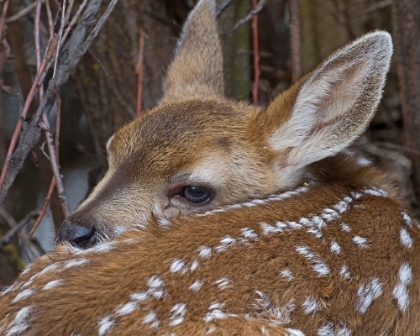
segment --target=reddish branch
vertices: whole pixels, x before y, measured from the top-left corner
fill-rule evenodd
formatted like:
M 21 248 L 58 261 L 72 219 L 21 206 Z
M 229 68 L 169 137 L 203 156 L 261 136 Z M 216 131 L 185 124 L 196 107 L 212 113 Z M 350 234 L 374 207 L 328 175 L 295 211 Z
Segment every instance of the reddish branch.
M 300 31 L 299 8 L 299 0 L 288 0 L 289 8 L 289 19 L 290 33 L 291 55 L 291 71 L 292 83 L 295 83 L 301 76 L 301 50 Z
M 138 59 L 135 72 L 136 72 L 138 80 L 137 81 L 137 97 L 136 112 L 136 116 L 140 116 L 142 108 L 142 100 L 143 78 L 143 71 L 144 49 L 144 36 L 145 34 L 143 29 L 140 29 L 139 46 L 139 50 Z
M 258 103 L 258 92 L 260 75 L 261 73 L 259 64 L 260 60 L 259 52 L 258 33 L 258 16 L 253 14 L 252 20 L 252 24 L 253 46 L 253 54 L 254 76 L 254 82 L 252 91 L 253 101 L 254 105 Z M 252 6 L 255 11 L 258 5 L 258 0 L 252 0 Z

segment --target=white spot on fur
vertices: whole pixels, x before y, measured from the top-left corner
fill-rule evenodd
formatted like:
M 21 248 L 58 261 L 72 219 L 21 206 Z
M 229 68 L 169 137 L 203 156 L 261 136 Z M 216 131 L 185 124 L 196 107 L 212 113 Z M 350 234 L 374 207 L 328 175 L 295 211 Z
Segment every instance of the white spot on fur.
M 401 211 L 401 214 L 406 225 L 408 225 L 411 229 L 413 226 L 412 221 L 410 217 L 405 211 Z
M 320 277 L 329 275 L 330 274 L 330 270 L 328 266 L 322 261 L 320 257 L 315 255 L 308 246 L 299 246 L 295 248 L 297 252 L 305 257 L 308 261 L 312 263 L 312 267 L 313 269 Z
M 31 289 L 26 289 L 16 295 L 17 296 L 13 299 L 12 303 L 14 303 L 21 300 L 26 298 L 32 295 L 35 291 Z
M 125 304 L 120 306 L 115 313 L 116 313 L 117 316 L 120 316 L 127 315 L 133 312 L 137 309 L 137 302 L 129 302 Z
M 341 214 L 348 210 L 349 206 L 349 203 L 351 202 L 347 202 L 343 200 L 344 201 L 341 201 L 337 204 L 333 208 Z
M 203 320 L 207 323 L 218 319 L 224 319 L 230 316 L 238 316 L 234 314 L 229 314 L 222 311 L 223 304 L 219 302 L 214 302 L 209 306 L 208 311 L 205 316 Z
M 282 325 L 286 324 L 291 322 L 291 314 L 295 307 L 294 300 L 289 301 L 285 306 L 279 307 L 271 300 L 267 294 L 261 291 L 255 291 L 259 297 L 256 301 L 256 304 L 252 305 L 255 310 L 255 319 L 247 313 L 247 319 L 262 320 L 266 320 L 273 324 Z
M 329 322 L 328 322 L 322 327 L 318 329 L 318 331 L 317 335 L 320 336 L 350 336 L 353 334 L 352 333 L 341 320 L 337 325 L 333 325 L 333 323 Z
M 212 252 L 212 251 L 210 247 L 202 246 L 199 249 L 199 257 L 203 258 L 204 259 L 209 258 Z
M 47 283 L 42 289 L 43 290 L 48 290 L 59 286 L 63 284 L 64 282 L 63 278 L 58 280 L 53 280 Z
M 95 245 L 96 246 L 83 250 L 77 250 L 74 254 L 76 255 L 94 253 L 106 253 L 111 251 L 115 249 L 117 242 L 118 241 L 115 241 L 111 242 L 107 242 Z
M 349 271 L 347 266 L 342 266 L 340 270 L 340 274 L 344 279 L 349 280 L 351 277 L 351 275 L 350 271 Z
M 284 270 L 279 273 L 284 277 L 289 281 L 290 281 L 294 278 L 294 274 L 291 270 L 287 269 Z
M 304 309 L 304 314 L 309 315 L 309 314 L 313 314 L 320 310 L 320 306 L 319 302 L 315 299 L 310 297 L 307 297 L 305 301 L 304 301 L 302 305 Z
M 397 302 L 399 308 L 403 313 L 407 310 L 410 301 L 408 289 L 407 287 L 411 284 L 412 280 L 412 271 L 410 266 L 408 263 L 404 263 L 399 270 L 399 281 L 395 287 L 393 291 L 393 295 Z
M 285 329 L 286 335 L 284 336 L 305 336 L 305 334 L 301 331 L 296 329 L 286 328 Z
M 244 237 L 245 238 L 251 240 L 256 240 L 258 239 L 258 235 L 257 234 L 253 229 L 247 228 L 243 228 L 242 230 L 241 228 L 241 233 Z
M 319 229 L 321 230 L 322 229 L 327 226 L 325 222 L 321 217 L 317 216 L 312 216 L 311 218 L 311 222 Z
M 160 226 L 164 227 L 168 227 L 172 226 L 172 223 L 168 220 L 164 218 L 160 218 L 157 220 L 157 224 Z
M 345 232 L 350 232 L 351 230 L 351 229 L 347 224 L 343 223 L 339 226 L 341 226 L 341 230 Z
M 359 286 L 358 293 L 357 292 L 358 300 L 356 307 L 357 311 L 363 315 L 367 310 L 373 301 L 374 300 L 383 294 L 382 284 L 380 282 L 378 278 L 373 278 L 370 284 L 366 285 L 363 284 Z
M 351 192 L 351 197 L 356 200 L 360 199 L 362 196 L 363 195 L 359 192 Z
M 331 246 L 330 248 L 333 253 L 337 254 L 337 255 L 341 253 L 341 248 L 339 244 L 335 241 L 333 241 L 331 242 Z
M 155 288 L 162 287 L 164 284 L 163 280 L 156 276 L 151 276 L 147 281 L 148 286 L 152 288 Z
M 325 325 L 318 329 L 317 334 L 319 336 L 335 336 L 333 325 L 331 322 L 329 322 L 325 324 Z
M 363 237 L 357 235 L 353 237 L 353 239 L 354 243 L 360 247 L 365 248 L 369 247 L 367 239 Z
M 169 326 L 176 326 L 184 322 L 185 318 L 186 308 L 186 304 L 184 303 L 179 303 L 175 305 L 171 310 L 172 315 L 169 317 L 170 323 L 169 321 Z
M 91 262 L 90 261 L 89 259 L 82 258 L 80 259 L 76 259 L 65 262 L 63 266 L 63 269 L 67 269 L 73 267 L 82 266 L 87 264 Z
M 411 248 L 413 245 L 413 241 L 409 233 L 405 228 L 401 228 L 400 233 L 400 239 L 403 246 L 407 248 Z
M 191 263 L 190 270 L 192 272 L 194 272 L 199 266 L 200 265 L 198 261 L 196 260 L 195 260 Z
M 181 272 L 185 267 L 185 262 L 180 259 L 175 259 L 171 264 L 170 268 L 170 272 L 173 273 Z
M 363 193 L 379 197 L 388 197 L 388 193 L 385 191 L 381 189 L 373 187 L 374 188 L 366 188 L 362 190 Z
M 269 235 L 283 232 L 283 229 L 279 228 L 276 227 L 268 224 L 264 222 L 262 222 L 261 224 L 260 222 L 261 229 L 263 233 L 263 235 L 267 236 Z
M 215 247 L 216 252 L 219 253 L 226 250 L 234 244 L 236 243 L 236 239 L 232 237 L 228 236 L 226 236 L 220 240 L 220 245 Z
M 358 165 L 363 167 L 368 166 L 372 164 L 372 162 L 366 158 L 362 157 L 358 157 L 356 162 L 357 162 Z
M 35 312 L 35 307 L 33 306 L 28 306 L 20 309 L 17 313 L 14 320 L 13 321 L 9 326 L 6 336 L 10 336 L 19 335 L 23 333 L 29 326 L 28 321 L 27 321 L 31 313 Z
M 51 273 L 57 270 L 61 264 L 62 263 L 55 263 L 46 267 L 41 271 L 30 278 L 29 281 L 22 285 L 22 288 L 24 288 L 28 286 L 33 283 L 33 281 L 42 276 L 48 273 Z
M 113 327 L 114 323 L 114 321 L 108 316 L 103 317 L 98 323 L 99 327 L 99 331 L 98 332 L 99 336 L 103 336 L 104 335 Z
M 196 280 L 189 288 L 191 291 L 196 292 L 200 289 L 203 283 L 199 280 Z
M 338 219 L 340 216 L 340 214 L 334 210 L 332 209 L 326 208 L 328 209 L 324 209 L 322 214 L 321 215 L 322 218 L 326 221 L 332 221 Z
M 151 324 L 152 329 L 153 328 L 157 328 L 159 324 L 159 322 L 157 318 L 157 314 L 153 311 L 151 311 L 143 318 L 142 323 L 143 324 Z
M 145 301 L 148 297 L 148 293 L 143 291 L 141 292 L 135 293 L 130 295 L 131 299 L 134 301 Z
M 231 284 L 230 280 L 227 278 L 222 278 L 220 279 L 215 281 L 214 284 L 218 285 L 219 289 L 222 290 L 230 286 Z
M 26 267 L 21 274 L 21 276 L 26 274 L 33 269 L 32 268 L 31 266 L 26 266 Z

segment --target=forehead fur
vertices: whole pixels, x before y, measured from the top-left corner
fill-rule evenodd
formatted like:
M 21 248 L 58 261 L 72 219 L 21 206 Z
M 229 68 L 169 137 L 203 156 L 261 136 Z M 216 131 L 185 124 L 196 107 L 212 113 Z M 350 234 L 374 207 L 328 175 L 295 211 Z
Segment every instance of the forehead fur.
M 156 171 L 157 168 L 161 174 L 170 174 L 166 169 L 178 169 L 202 156 L 204 149 L 207 153 L 212 150 L 217 151 L 227 151 L 239 141 L 245 139 L 246 125 L 246 119 L 257 109 L 244 103 L 233 102 L 223 99 L 212 99 L 204 100 L 200 99 L 176 102 L 162 105 L 146 113 L 117 132 L 110 143 L 109 150 L 109 157 L 111 169 L 113 164 L 124 165 L 141 165 L 143 169 Z

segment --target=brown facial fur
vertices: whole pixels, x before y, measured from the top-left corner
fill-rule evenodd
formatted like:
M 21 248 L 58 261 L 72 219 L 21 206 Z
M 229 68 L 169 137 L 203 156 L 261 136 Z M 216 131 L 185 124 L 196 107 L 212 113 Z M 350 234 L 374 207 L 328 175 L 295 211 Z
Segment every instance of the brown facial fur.
M 262 149 L 262 144 L 254 149 L 255 145 L 248 140 L 246 119 L 252 114 L 260 112 L 258 108 L 225 100 L 205 100 L 201 99 L 162 105 L 129 124 L 116 133 L 109 144 L 109 171 L 90 196 L 69 219 L 75 221 L 90 218 L 95 221 L 96 229 L 111 237 L 115 222 L 127 229 L 146 225 L 151 215 L 172 218 L 181 211 L 185 213 L 203 211 L 224 204 L 229 204 L 255 197 L 263 197 L 277 190 L 267 165 L 271 162 L 270 151 Z M 215 191 L 214 198 L 207 206 L 196 206 L 175 198 L 171 198 L 171 191 L 176 185 L 207 185 Z
M 91 229 L 98 237 L 110 238 L 134 227 L 145 227 L 152 215 L 172 219 L 183 213 L 203 212 L 221 205 L 232 204 L 296 187 L 304 181 L 317 180 L 317 171 L 310 168 L 312 163 L 333 156 L 346 147 L 362 133 L 373 115 L 381 94 L 392 51 L 392 44 L 388 34 L 381 32 L 369 34 L 335 53 L 316 69 L 295 84 L 291 89 L 280 95 L 265 109 L 224 98 L 223 61 L 215 16 L 215 3 L 211 0 L 201 0 L 187 20 L 173 61 L 168 70 L 164 96 L 160 105 L 124 127 L 113 136 L 108 145 L 109 171 L 90 196 L 66 221 L 60 235 L 60 240 L 70 239 L 78 225 Z M 213 200 L 203 205 L 196 205 L 186 202 L 174 193 L 184 186 L 205 186 L 212 191 Z

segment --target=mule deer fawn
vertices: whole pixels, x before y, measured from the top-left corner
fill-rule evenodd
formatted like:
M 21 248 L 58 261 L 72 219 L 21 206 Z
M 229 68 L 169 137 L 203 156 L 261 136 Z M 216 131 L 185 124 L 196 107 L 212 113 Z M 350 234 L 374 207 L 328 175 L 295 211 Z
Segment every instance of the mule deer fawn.
M 63 225 L 60 238 L 70 240 L 28 267 L 14 284 L 3 292 L 0 301 L 0 334 L 11 335 L 282 335 L 418 335 L 420 331 L 420 288 L 417 281 L 420 265 L 415 249 L 420 243 L 419 224 L 410 217 L 384 176 L 367 162 L 343 150 L 366 128 L 380 99 L 392 52 L 391 36 L 383 31 L 370 33 L 335 53 L 316 69 L 276 99 L 265 109 L 229 100 L 223 97 L 222 55 L 215 22 L 214 0 L 201 0 L 186 21 L 175 58 L 168 71 L 165 94 L 159 106 L 117 132 L 109 142 L 109 171 L 93 193 Z M 112 240 L 93 246 L 101 236 L 118 236 Z

